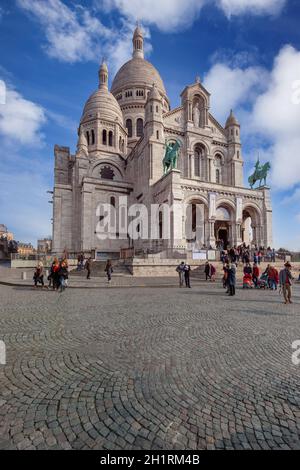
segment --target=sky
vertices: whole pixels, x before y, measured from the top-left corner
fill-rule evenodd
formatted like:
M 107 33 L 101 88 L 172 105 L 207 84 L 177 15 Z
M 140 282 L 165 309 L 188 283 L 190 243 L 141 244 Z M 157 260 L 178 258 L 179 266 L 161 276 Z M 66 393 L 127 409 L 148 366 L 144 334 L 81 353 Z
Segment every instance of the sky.
M 52 205 L 48 202 L 52 196 L 46 192 L 53 189 L 54 144 L 69 146 L 72 153 L 76 149 L 78 125 L 85 102 L 98 85 L 98 67 L 104 57 L 108 64 L 110 84 L 119 67 L 131 57 L 132 45 L 132 33 L 138 19 L 144 29 L 146 57 L 160 72 L 173 108 L 180 104 L 180 94 L 186 85 L 194 83 L 197 74 L 211 95 L 211 112 L 223 126 L 232 108 L 240 123 L 245 165 L 245 185 L 259 154 L 261 162 L 270 161 L 272 168 L 268 183 L 272 190 L 274 246 L 300 250 L 300 0 L 161 0 L 160 0 L 0 0 L 0 221 L 13 231 L 17 240 L 35 243 L 37 239 L 51 234 Z

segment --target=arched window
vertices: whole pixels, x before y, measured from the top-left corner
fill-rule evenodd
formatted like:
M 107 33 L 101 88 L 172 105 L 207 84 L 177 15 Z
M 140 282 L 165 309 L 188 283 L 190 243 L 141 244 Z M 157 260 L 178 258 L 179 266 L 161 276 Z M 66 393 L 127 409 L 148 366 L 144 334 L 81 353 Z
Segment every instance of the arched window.
M 197 153 L 195 153 L 194 160 L 194 172 L 196 177 L 200 177 L 200 155 Z
M 157 104 L 156 109 L 156 113 L 160 112 L 159 111 L 159 108 Z
M 203 162 L 204 150 L 202 146 L 201 145 L 197 145 L 195 148 L 194 155 L 194 173 L 195 177 L 202 177 L 203 168 Z
M 237 157 L 239 160 L 240 156 L 240 151 L 237 151 Z
M 159 139 L 159 131 L 157 130 L 156 133 L 156 137 L 158 141 Z
M 216 183 L 220 184 L 221 182 L 222 184 L 222 165 L 223 167 L 222 155 L 220 154 L 216 154 L 215 157 L 216 176 Z
M 138 117 L 136 124 L 136 133 L 137 137 L 142 137 L 143 135 L 143 119 L 139 118 Z
M 113 146 L 113 132 L 111 131 L 109 131 L 109 139 L 108 137 L 109 146 Z
M 110 200 L 110 202 L 111 206 L 115 207 L 116 203 L 115 197 L 111 197 Z
M 103 145 L 107 145 L 107 131 L 104 129 L 102 132 L 102 141 Z
M 90 135 L 88 131 L 86 133 L 87 144 L 90 145 Z
M 127 119 L 126 122 L 126 127 L 128 131 L 128 137 L 131 138 L 132 136 L 132 121 L 131 119 Z
M 95 143 L 95 134 L 94 130 L 91 130 L 91 144 L 94 145 Z

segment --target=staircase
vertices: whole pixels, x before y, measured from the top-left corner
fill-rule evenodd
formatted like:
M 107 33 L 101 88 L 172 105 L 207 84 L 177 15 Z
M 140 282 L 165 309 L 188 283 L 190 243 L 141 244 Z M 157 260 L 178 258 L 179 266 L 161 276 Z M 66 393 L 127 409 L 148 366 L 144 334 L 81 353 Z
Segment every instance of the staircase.
M 131 274 L 126 267 L 122 261 L 117 260 L 112 262 L 113 268 L 113 272 L 112 276 L 122 277 L 125 276 L 131 276 Z M 104 270 L 106 265 L 106 261 L 93 261 L 91 269 L 91 277 L 106 277 L 106 273 Z M 87 273 L 86 269 L 81 270 L 80 272 L 75 269 L 70 272 L 71 277 L 86 277 Z

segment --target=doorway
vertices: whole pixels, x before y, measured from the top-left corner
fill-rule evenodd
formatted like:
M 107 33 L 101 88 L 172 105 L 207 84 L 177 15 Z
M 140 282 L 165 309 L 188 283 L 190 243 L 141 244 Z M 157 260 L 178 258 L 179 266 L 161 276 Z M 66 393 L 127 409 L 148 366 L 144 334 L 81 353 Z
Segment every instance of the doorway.
M 217 242 L 218 240 L 221 246 L 225 250 L 227 250 L 228 246 L 228 229 L 223 227 L 221 229 L 220 227 L 217 233 Z

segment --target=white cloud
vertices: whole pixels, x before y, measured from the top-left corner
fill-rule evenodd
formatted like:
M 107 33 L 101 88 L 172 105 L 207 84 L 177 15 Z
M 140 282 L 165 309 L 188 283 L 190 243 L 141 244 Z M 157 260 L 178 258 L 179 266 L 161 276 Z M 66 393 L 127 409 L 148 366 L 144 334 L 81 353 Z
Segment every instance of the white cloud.
M 300 79 L 300 52 L 288 45 L 281 49 L 274 62 L 273 68 L 270 72 L 263 68 L 253 66 L 246 68 L 232 67 L 225 63 L 215 63 L 204 78 L 204 85 L 212 95 L 212 111 L 223 124 L 231 108 L 233 108 L 241 124 L 243 136 L 247 138 L 250 143 L 252 153 L 255 159 L 258 151 L 264 156 L 264 160 L 270 159 L 272 166 L 271 180 L 274 187 L 280 189 L 291 188 L 300 183 L 300 160 L 299 156 L 300 140 L 300 100 L 294 98 L 298 91 L 296 85 Z
M 250 67 L 243 69 L 237 67 L 233 68 L 224 63 L 218 63 L 213 65 L 204 78 L 204 85 L 208 91 L 212 94 L 211 103 L 213 112 L 222 124 L 224 123 L 229 114 L 230 109 L 236 109 L 245 104 L 253 101 L 266 85 L 268 74 L 266 70 L 260 67 Z
M 78 7 L 72 10 L 60 0 L 17 0 L 18 5 L 24 10 L 35 17 L 43 26 L 48 43 L 45 48 L 49 56 L 64 61 L 72 63 L 79 61 L 93 60 L 100 53 L 100 48 L 97 42 L 97 38 L 107 38 L 109 35 L 109 30 L 103 26 L 101 22 L 96 18 L 91 16 L 88 10 L 81 7 Z
M 99 2 L 108 10 L 117 9 L 124 15 L 133 21 L 137 19 L 148 24 L 154 24 L 163 31 L 174 31 L 175 28 L 184 28 L 190 26 L 197 17 L 206 0 L 191 0 L 187 1 L 177 0 L 103 0 Z
M 80 5 L 76 4 L 70 7 L 61 0 L 16 0 L 19 7 L 25 11 L 42 25 L 46 38 L 46 42 L 43 47 L 49 57 L 57 59 L 64 62 L 71 63 L 93 61 L 100 63 L 102 57 L 105 57 L 110 66 L 111 74 L 115 73 L 120 66 L 131 57 L 132 49 L 132 34 L 134 27 L 134 22 L 120 18 L 121 25 L 109 28 L 103 25 L 99 18 L 93 14 L 86 8 Z M 150 52 L 150 45 L 146 42 L 146 52 Z M 145 37 L 149 38 L 149 31 L 145 28 Z
M 210 4 L 214 4 L 221 8 L 228 17 L 248 13 L 256 15 L 275 14 L 279 13 L 287 0 L 187 0 L 189 1 L 178 0 L 98 0 L 98 4 L 103 7 L 108 11 L 116 9 L 123 15 L 133 20 L 139 20 L 149 24 L 154 24 L 162 31 L 167 32 L 189 27 L 195 21 L 199 15 L 203 6 Z
M 217 0 L 217 4 L 223 10 L 225 14 L 229 17 L 233 15 L 242 15 L 240 14 L 250 13 L 254 15 L 266 15 L 264 14 L 272 15 L 276 15 L 281 11 L 285 4 L 287 0 Z
M 253 129 L 262 134 L 266 134 L 273 143 L 270 149 L 270 155 L 273 165 L 273 181 L 276 186 L 282 188 L 292 187 L 300 182 L 300 160 L 299 156 L 300 140 L 300 103 L 296 104 L 293 100 L 293 94 L 294 90 L 293 85 L 297 79 L 300 79 L 300 51 L 298 51 L 291 46 L 285 46 L 280 52 L 275 60 L 266 92 L 259 96 L 254 105 L 252 113 L 252 123 Z
M 0 134 L 9 141 L 16 141 L 22 144 L 33 145 L 41 144 L 43 137 L 41 130 L 42 127 L 46 121 L 45 111 L 42 107 L 35 103 L 26 99 L 18 92 L 10 88 L 6 88 L 6 95 L 5 104 L 0 104 Z

